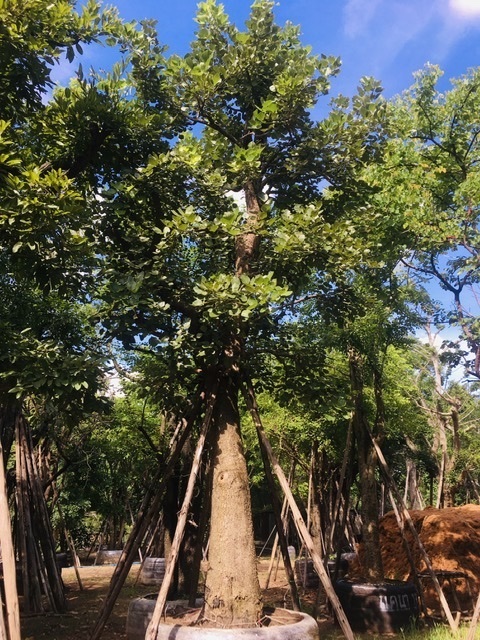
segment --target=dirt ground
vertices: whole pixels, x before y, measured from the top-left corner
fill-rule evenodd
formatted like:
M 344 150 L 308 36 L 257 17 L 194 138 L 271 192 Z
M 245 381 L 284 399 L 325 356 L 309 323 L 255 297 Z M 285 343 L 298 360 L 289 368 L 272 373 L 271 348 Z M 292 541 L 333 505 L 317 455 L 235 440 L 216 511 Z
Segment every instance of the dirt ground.
M 453 611 L 462 610 L 462 618 L 467 618 L 471 613 L 480 588 L 480 505 L 467 506 L 441 510 L 431 509 L 410 512 L 421 541 L 429 557 L 435 571 L 439 575 L 448 601 Z M 80 590 L 73 568 L 62 569 L 62 575 L 67 591 L 69 610 L 66 615 L 46 615 L 22 619 L 22 640 L 87 640 L 101 608 L 114 567 L 110 565 L 99 566 L 84 566 L 79 569 L 84 590 Z M 412 580 L 412 572 L 397 523 L 393 513 L 388 513 L 380 523 L 382 555 L 387 578 L 400 580 Z M 153 592 L 152 588 L 134 584 L 140 567 L 137 563 L 132 569 L 102 636 L 102 640 L 127 640 L 125 631 L 128 605 L 133 598 Z M 282 564 L 272 577 L 269 589 L 263 591 L 264 604 L 290 608 L 289 591 Z M 343 637 L 339 628 L 333 624 L 323 598 L 319 616 L 320 634 L 323 640 L 338 640 Z M 440 607 L 429 577 L 421 578 L 423 596 L 429 616 L 440 618 Z M 413 541 L 412 535 L 407 529 L 406 538 L 412 551 L 418 573 L 426 573 L 426 566 L 418 547 Z M 304 611 L 312 613 L 317 591 L 311 589 L 299 590 Z M 268 558 L 261 558 L 259 562 L 260 584 L 264 587 L 269 563 Z M 350 570 L 349 577 L 361 576 L 361 564 L 357 563 Z M 455 576 L 451 573 L 463 573 L 465 577 Z M 359 556 L 361 563 L 362 551 L 360 547 Z
M 82 566 L 79 571 L 83 587 L 81 591 L 73 568 L 62 569 L 62 577 L 66 586 L 69 611 L 64 615 L 47 614 L 28 618 L 22 618 L 22 640 L 88 640 L 91 631 L 102 605 L 114 567 L 110 564 L 102 566 Z M 134 564 L 103 633 L 102 640 L 126 640 L 125 628 L 129 603 L 134 598 L 151 593 L 155 589 L 135 584 L 140 565 Z M 289 589 L 282 566 L 280 566 L 276 575 L 270 582 L 269 589 L 263 591 L 264 604 L 286 607 L 290 606 Z M 341 638 L 342 634 L 332 622 L 323 606 L 325 614 L 320 616 L 319 623 L 328 633 L 330 638 Z M 313 590 L 301 591 L 302 604 L 305 610 L 311 612 L 316 595 Z M 260 559 L 259 564 L 260 584 L 264 585 L 268 569 L 269 559 Z

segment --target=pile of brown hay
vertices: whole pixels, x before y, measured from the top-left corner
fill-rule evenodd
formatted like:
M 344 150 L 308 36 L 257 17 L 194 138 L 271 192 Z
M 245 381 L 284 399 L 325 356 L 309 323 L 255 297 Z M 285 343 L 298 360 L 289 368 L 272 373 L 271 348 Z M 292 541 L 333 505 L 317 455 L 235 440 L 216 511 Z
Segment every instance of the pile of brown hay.
M 473 607 L 472 600 L 476 599 L 480 586 L 480 506 L 469 504 L 464 506 L 441 509 L 429 508 L 422 510 L 414 510 L 409 512 L 421 541 L 441 584 L 452 610 L 458 610 L 459 606 L 462 611 L 471 613 Z M 380 536 L 382 557 L 386 578 L 398 580 L 413 581 L 413 573 L 395 515 L 393 511 L 386 514 L 380 521 Z M 405 523 L 405 537 L 410 548 L 417 573 L 422 574 L 428 573 L 428 569 L 418 546 L 414 539 L 409 527 Z M 422 589 L 427 609 L 433 613 L 440 612 L 440 605 L 430 577 L 421 578 Z M 362 544 L 358 551 L 360 561 L 350 568 L 349 575 L 354 577 L 362 574 Z M 464 574 L 465 577 L 451 575 L 452 572 Z

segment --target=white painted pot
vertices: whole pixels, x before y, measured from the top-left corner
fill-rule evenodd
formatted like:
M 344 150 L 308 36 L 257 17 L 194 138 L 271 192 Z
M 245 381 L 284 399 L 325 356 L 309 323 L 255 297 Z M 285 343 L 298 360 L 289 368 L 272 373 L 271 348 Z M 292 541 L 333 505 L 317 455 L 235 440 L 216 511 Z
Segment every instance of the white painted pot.
M 291 611 L 282 609 L 281 611 L 289 614 L 292 619 L 291 623 L 261 627 L 227 629 L 229 628 L 211 628 L 199 626 L 186 626 L 161 623 L 158 629 L 156 640 L 218 640 L 319 640 L 319 632 L 317 623 L 312 617 L 304 613 Z M 136 598 L 130 605 L 127 620 L 127 640 L 144 640 L 146 631 L 153 614 L 156 601 L 156 594 L 151 594 L 143 598 Z M 175 601 L 167 603 L 167 608 L 176 604 L 181 604 L 185 605 L 186 601 Z

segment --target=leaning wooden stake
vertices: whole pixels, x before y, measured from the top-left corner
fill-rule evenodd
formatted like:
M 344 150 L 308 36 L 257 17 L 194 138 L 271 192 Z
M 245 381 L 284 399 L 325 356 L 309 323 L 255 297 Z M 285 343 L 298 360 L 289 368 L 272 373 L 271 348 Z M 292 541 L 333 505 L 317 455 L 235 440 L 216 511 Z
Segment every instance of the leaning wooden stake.
M 376 451 L 381 470 L 387 483 L 392 491 L 402 516 L 408 525 L 428 570 L 446 617 L 453 632 L 457 631 L 458 625 L 454 618 L 429 558 L 416 530 L 415 526 L 401 495 L 391 475 L 381 449 L 370 431 L 370 436 Z
M 164 466 L 157 472 L 143 501 L 134 526 L 126 543 L 111 579 L 108 592 L 96 623 L 90 635 L 90 640 L 98 640 L 109 617 L 140 547 L 153 519 L 157 518 L 168 480 L 172 473 L 190 433 L 197 414 L 199 403 L 195 402 L 189 420 L 182 419 L 183 431 L 176 431 L 174 435 L 176 442 L 171 441 L 170 454 Z
M 301 610 L 300 601 L 289 554 L 287 540 L 285 534 L 285 525 L 283 515 L 283 508 L 280 503 L 272 470 L 267 453 L 260 438 L 259 439 L 261 452 L 265 473 L 269 487 L 279 543 L 283 558 L 285 571 L 289 585 L 293 608 L 296 612 Z M 243 388 L 246 403 L 256 427 L 261 424 L 260 416 L 252 386 L 249 384 L 247 389 Z
M 11 526 L 6 484 L 3 449 L 0 441 L 0 547 L 2 556 L 6 617 L 3 626 L 5 630 L 5 636 L 10 640 L 20 640 L 20 622 L 19 607 L 16 580 L 16 572 L 14 552 L 12 540 Z
M 83 583 L 82 583 L 78 567 L 78 558 L 74 544 L 74 543 L 67 528 L 63 510 L 60 503 L 59 494 L 57 486 L 55 482 L 53 482 L 53 490 L 57 508 L 67 544 L 68 547 L 72 556 L 73 564 L 76 576 L 80 591 L 83 591 Z
M 471 622 L 466 640 L 474 640 L 476 632 L 478 621 L 480 614 L 480 591 L 479 593 Z
M 289 504 L 297 530 L 301 538 L 313 561 L 314 566 L 335 612 L 339 623 L 347 640 L 355 640 L 352 630 L 343 610 L 340 602 L 334 590 L 328 574 L 323 565 L 322 559 L 315 547 L 287 481 L 286 477 L 277 460 L 274 454 L 269 441 L 264 431 L 260 419 L 255 424 L 261 445 L 264 449 L 273 470 L 276 475 Z M 252 384 L 248 383 L 249 393 L 256 405 L 255 397 Z M 258 418 L 259 414 L 257 410 Z
M 276 531 L 269 564 L 265 586 L 265 589 L 268 589 L 275 560 L 277 554 L 278 544 L 279 540 L 278 531 Z M 282 505 L 282 509 L 281 513 L 282 519 L 282 525 L 285 531 L 286 527 L 286 520 L 288 508 L 288 503 L 286 498 L 284 497 Z M 292 459 L 292 464 L 290 470 L 288 480 L 289 485 L 291 485 L 293 481 L 295 471 L 296 461 Z
M 56 560 L 54 535 L 37 466 L 32 437 L 31 429 L 24 419 L 22 434 L 26 444 L 24 451 L 32 497 L 32 504 L 35 509 L 33 523 L 34 523 L 39 552 L 38 557 L 38 566 L 41 574 L 45 575 L 46 591 L 55 613 L 63 613 L 67 611 L 67 603 L 64 590 L 64 586 Z
M 145 640 L 156 640 L 158 629 L 165 605 L 168 593 L 178 557 L 186 525 L 190 504 L 192 499 L 196 481 L 200 466 L 206 438 L 214 407 L 216 394 L 212 393 L 210 397 L 194 456 L 191 470 L 182 506 L 180 511 L 174 536 L 168 560 L 166 563 L 166 569 L 153 614 L 145 635 Z
M 327 554 L 332 549 L 335 537 L 337 521 L 338 523 L 342 499 L 342 494 L 346 476 L 348 463 L 351 455 L 351 451 L 353 443 L 353 419 L 351 416 L 349 423 L 345 448 L 342 464 L 340 476 L 338 484 L 337 494 L 333 511 L 332 523 L 328 545 Z
M 404 547 L 411 569 L 415 584 L 417 588 L 421 602 L 422 612 L 426 614 L 426 607 L 418 574 L 410 547 L 410 546 L 406 537 L 404 520 L 396 504 L 392 489 L 388 489 L 390 499 L 403 541 Z
M 279 539 L 278 530 L 277 532 L 275 526 L 275 533 L 274 542 L 272 547 L 267 575 L 265 585 L 265 590 L 269 588 L 270 581 L 273 568 L 277 554 Z M 287 500 L 284 497 L 281 514 L 282 518 L 282 523 L 284 523 L 285 516 L 287 512 L 288 504 Z

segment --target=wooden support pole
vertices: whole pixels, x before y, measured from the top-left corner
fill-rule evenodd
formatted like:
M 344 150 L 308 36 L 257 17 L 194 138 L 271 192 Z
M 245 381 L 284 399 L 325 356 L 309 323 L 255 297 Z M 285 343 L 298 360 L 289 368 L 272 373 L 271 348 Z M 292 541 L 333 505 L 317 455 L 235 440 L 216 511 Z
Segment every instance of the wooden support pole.
M 268 589 L 274 565 L 278 547 L 279 538 L 277 530 L 276 532 L 274 542 L 272 547 L 271 556 L 266 579 L 265 589 Z M 288 506 L 288 502 L 285 496 L 283 500 L 282 507 L 281 516 L 283 529 L 285 530 L 285 523 L 287 514 Z M 289 474 L 288 482 L 290 486 L 292 484 L 295 471 L 296 462 L 293 459 Z
M 206 536 L 210 519 L 212 495 L 214 465 L 210 455 L 210 458 L 205 465 L 202 501 L 196 543 L 193 558 L 193 565 L 190 578 L 189 595 L 189 606 L 194 608 L 198 590 L 203 552 L 203 546 Z M 207 438 L 207 453 L 210 448 L 209 441 L 212 438 Z
M 111 579 L 108 592 L 97 620 L 90 636 L 90 640 L 98 640 L 109 617 L 140 547 L 153 519 L 158 517 L 159 512 L 168 480 L 171 475 L 180 456 L 182 450 L 192 429 L 200 404 L 200 394 L 193 406 L 191 414 L 188 420 L 183 419 L 179 422 L 183 425 L 183 430 L 177 429 L 170 443 L 170 454 L 166 461 L 165 466 L 158 470 L 143 501 L 135 523 Z
M 17 506 L 16 538 L 18 546 L 18 552 L 21 569 L 23 594 L 23 607 L 26 615 L 43 612 L 41 593 L 34 544 L 35 539 L 32 528 L 30 498 L 28 487 L 28 480 L 24 452 L 24 440 L 22 436 L 22 416 L 18 415 L 16 420 L 15 443 L 16 467 L 16 483 L 15 487 Z
M 5 600 L 6 620 L 3 620 L 3 608 L 2 611 L 2 625 L 4 629 L 6 638 L 10 640 L 20 640 L 20 619 L 18 598 L 16 582 L 16 569 L 12 537 L 10 514 L 8 502 L 3 450 L 1 442 L 0 443 L 0 545 L 2 557 Z
M 388 489 L 390 499 L 397 522 L 402 538 L 404 546 L 414 579 L 414 581 L 418 591 L 421 603 L 423 613 L 426 614 L 426 608 L 422 592 L 422 587 L 418 575 L 412 553 L 405 534 L 405 522 L 398 508 L 391 488 Z
M 344 486 L 347 470 L 348 463 L 351 455 L 351 451 L 353 443 L 353 417 L 351 417 L 349 423 L 347 434 L 344 456 L 343 457 L 340 477 L 338 483 L 337 493 L 333 513 L 328 548 L 327 553 L 332 550 L 336 531 L 336 525 L 341 507 L 343 487 Z M 346 510 L 348 505 L 345 505 Z
M 78 558 L 73 541 L 66 526 L 63 510 L 60 503 L 59 494 L 57 486 L 55 482 L 52 482 L 53 489 L 56 505 L 64 533 L 67 545 L 72 555 L 73 564 L 76 576 L 80 591 L 83 591 L 83 586 L 78 568 Z
M 67 609 L 67 603 L 59 569 L 56 562 L 55 545 L 52 527 L 35 458 L 31 432 L 27 421 L 23 418 L 23 435 L 25 444 L 24 451 L 34 511 L 34 523 L 39 552 L 38 559 L 39 572 L 44 574 L 47 583 L 46 590 L 53 609 L 57 613 L 64 613 Z
M 274 542 L 273 542 L 267 574 L 265 585 L 264 589 L 268 589 L 275 559 L 277 553 L 278 545 L 278 534 L 279 533 L 275 532 Z
M 474 640 L 480 614 L 480 591 L 479 591 L 473 615 L 466 640 Z
M 325 590 L 327 596 L 331 603 L 343 632 L 347 640 L 355 640 L 352 630 L 343 610 L 340 602 L 333 588 L 330 578 L 316 549 L 288 484 L 286 477 L 277 460 L 274 454 L 269 441 L 260 422 L 256 426 L 258 436 L 267 455 L 272 468 L 288 501 L 297 530 L 301 538 L 313 561 L 314 566 Z M 249 381 L 249 395 L 254 394 L 253 389 L 253 387 Z
M 415 526 L 401 495 L 391 475 L 383 453 L 371 432 L 369 432 L 373 444 L 376 451 L 380 467 L 386 482 L 391 489 L 398 505 L 403 518 L 408 525 L 414 539 L 419 549 L 423 559 L 427 567 L 444 612 L 451 628 L 456 633 L 458 625 L 454 618 L 429 558 L 416 530 Z
M 260 448 L 266 477 L 269 487 L 277 530 L 278 539 L 283 558 L 285 571 L 291 595 L 293 610 L 297 611 L 301 611 L 301 607 L 293 569 L 288 551 L 288 543 L 285 535 L 284 520 L 282 516 L 283 508 L 280 504 L 278 493 L 268 455 L 259 436 Z M 242 387 L 247 406 L 252 416 L 253 421 L 257 429 L 257 434 L 259 433 L 257 424 L 262 429 L 260 416 L 252 386 L 248 383 L 248 388 Z
M 165 605 L 178 557 L 184 533 L 188 515 L 188 511 L 191 503 L 197 477 L 200 467 L 205 443 L 208 430 L 211 420 L 216 398 L 216 392 L 211 394 L 199 437 L 194 456 L 191 470 L 182 506 L 180 511 L 174 536 L 168 560 L 166 563 L 166 569 L 153 613 L 145 635 L 145 640 L 156 640 L 158 629 Z

